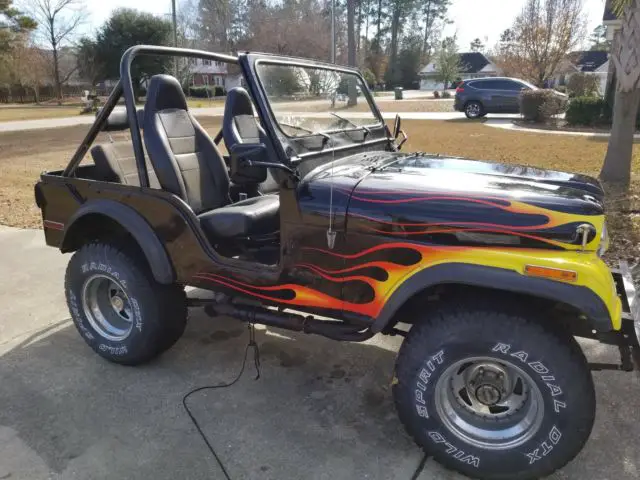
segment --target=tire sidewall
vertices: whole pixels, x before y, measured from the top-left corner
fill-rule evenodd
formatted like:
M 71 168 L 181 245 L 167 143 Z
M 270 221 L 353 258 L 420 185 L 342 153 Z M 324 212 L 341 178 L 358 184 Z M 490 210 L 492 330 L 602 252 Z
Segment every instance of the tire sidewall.
M 74 324 L 85 341 L 101 356 L 117 363 L 129 363 L 139 356 L 140 352 L 148 350 L 151 344 L 157 340 L 156 330 L 151 324 L 157 316 L 156 305 L 143 300 L 150 297 L 148 282 L 137 263 L 128 259 L 120 252 L 106 245 L 95 244 L 84 247 L 75 254 L 68 266 L 65 290 L 68 305 Z M 86 281 L 94 275 L 102 275 L 119 284 L 128 297 L 133 315 L 133 326 L 127 337 L 119 341 L 107 339 L 94 329 L 87 317 L 83 307 L 83 292 Z
M 567 456 L 573 457 L 582 446 L 585 428 L 587 438 L 591 428 L 595 400 L 583 398 L 584 388 L 577 391 L 571 383 L 567 370 L 560 368 L 563 351 L 552 352 L 548 344 L 516 339 L 507 334 L 495 334 L 496 341 L 469 332 L 469 341 L 454 340 L 426 350 L 422 361 L 415 361 L 407 385 L 396 384 L 394 390 L 404 425 L 411 425 L 412 434 L 422 446 L 444 464 L 472 476 L 485 478 L 484 473 L 489 472 L 495 475 L 486 478 L 512 478 L 525 474 L 534 478 L 551 472 L 566 461 Z M 524 443 L 510 450 L 491 450 L 478 447 L 464 441 L 451 432 L 439 416 L 435 403 L 438 381 L 448 367 L 461 360 L 473 357 L 493 358 L 496 362 L 511 363 L 527 373 L 539 390 L 543 399 L 544 413 L 540 427 L 535 434 Z M 504 471 L 504 477 L 494 474 Z
M 482 105 L 478 102 L 473 101 L 466 104 L 465 107 L 464 112 L 465 110 L 465 115 L 470 119 L 474 119 L 481 118 L 483 110 Z M 477 105 L 479 108 L 479 112 L 477 115 L 473 115 L 469 113 L 469 110 L 468 110 L 471 105 Z

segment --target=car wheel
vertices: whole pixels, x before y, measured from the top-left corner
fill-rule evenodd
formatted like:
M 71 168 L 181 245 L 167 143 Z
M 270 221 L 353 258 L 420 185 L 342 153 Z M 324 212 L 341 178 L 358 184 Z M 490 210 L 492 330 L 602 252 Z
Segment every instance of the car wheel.
M 573 337 L 544 327 L 535 319 L 516 308 L 496 307 L 480 302 L 466 306 L 443 306 L 428 319 L 417 320 L 401 347 L 397 361 L 393 390 L 394 398 L 400 419 L 417 444 L 444 466 L 474 478 L 490 480 L 533 479 L 548 475 L 567 464 L 583 447 L 591 432 L 595 415 L 595 395 L 593 382 L 585 357 Z
M 65 283 L 66 299 L 74 324 L 87 344 L 103 358 L 119 364 L 136 365 L 150 360 L 171 347 L 181 336 L 185 328 L 187 316 L 186 298 L 182 287 L 175 285 L 163 285 L 156 282 L 141 253 L 132 246 L 117 246 L 105 243 L 91 243 L 82 247 L 73 255 L 66 270 Z
M 486 115 L 484 112 L 483 105 L 478 102 L 472 101 L 465 104 L 465 113 L 466 117 L 470 119 L 474 119 L 482 117 Z

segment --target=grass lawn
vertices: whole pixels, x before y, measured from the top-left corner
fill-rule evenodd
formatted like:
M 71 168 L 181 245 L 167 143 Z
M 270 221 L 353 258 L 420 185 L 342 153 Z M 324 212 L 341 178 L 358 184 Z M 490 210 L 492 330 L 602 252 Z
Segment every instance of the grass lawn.
M 405 120 L 402 127 L 410 137 L 403 151 L 420 151 L 541 167 L 597 175 L 602 163 L 607 147 L 607 139 L 516 132 L 487 127 L 478 122 L 463 120 L 441 121 L 419 120 Z M 64 168 L 89 126 L 83 126 L 27 132 L 0 133 L 0 223 L 11 226 L 41 228 L 40 213 L 33 201 L 33 185 L 42 171 Z M 640 256 L 640 216 L 632 212 L 640 210 L 640 175 L 634 181 L 630 194 L 624 197 L 624 211 L 628 213 L 610 215 L 609 223 L 614 241 L 613 256 Z M 200 121 L 213 137 L 220 128 L 220 118 L 204 117 Z M 640 172 L 640 142 L 634 149 L 633 171 Z M 99 141 L 104 142 L 109 141 L 105 134 L 101 134 Z
M 23 106 L 10 106 L 5 107 L 0 107 L 0 122 L 11 121 L 31 120 L 36 119 L 54 118 L 76 116 L 80 114 L 81 107 L 77 106 Z

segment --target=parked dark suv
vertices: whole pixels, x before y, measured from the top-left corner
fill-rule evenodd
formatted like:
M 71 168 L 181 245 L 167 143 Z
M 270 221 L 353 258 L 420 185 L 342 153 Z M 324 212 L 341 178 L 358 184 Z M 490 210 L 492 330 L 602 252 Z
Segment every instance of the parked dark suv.
M 519 113 L 519 97 L 522 90 L 538 89 L 524 80 L 509 78 L 482 78 L 478 79 L 467 80 L 460 84 L 456 90 L 454 109 L 465 113 L 469 119 L 484 117 L 488 113 Z

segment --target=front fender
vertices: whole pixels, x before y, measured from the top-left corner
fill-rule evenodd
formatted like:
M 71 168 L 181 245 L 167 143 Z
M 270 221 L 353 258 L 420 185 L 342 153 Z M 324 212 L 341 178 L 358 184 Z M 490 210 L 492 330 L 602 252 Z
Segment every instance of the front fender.
M 600 332 L 619 330 L 621 325 L 621 304 L 616 292 L 612 275 L 604 263 L 594 255 L 569 253 L 565 252 L 566 259 L 561 267 L 577 271 L 579 283 L 569 283 L 524 275 L 521 270 L 470 263 L 443 263 L 420 270 L 409 276 L 393 291 L 371 327 L 373 332 L 378 333 L 391 323 L 395 314 L 405 302 L 418 293 L 430 287 L 449 284 L 467 285 L 488 288 L 538 297 L 571 305 L 583 313 L 591 323 L 591 327 Z M 531 264 L 558 267 L 557 262 L 553 263 L 548 258 L 529 258 Z M 581 255 L 581 258 L 572 258 L 576 255 Z
M 162 243 L 147 221 L 133 209 L 117 201 L 100 199 L 87 201 L 71 216 L 70 220 L 66 223 L 60 248 L 62 252 L 74 251 L 77 237 L 81 234 L 83 219 L 87 219 L 88 215 L 98 215 L 107 217 L 117 223 L 129 233 L 136 241 L 144 254 L 156 281 L 163 284 L 171 284 L 175 279 L 175 273 L 168 255 Z

